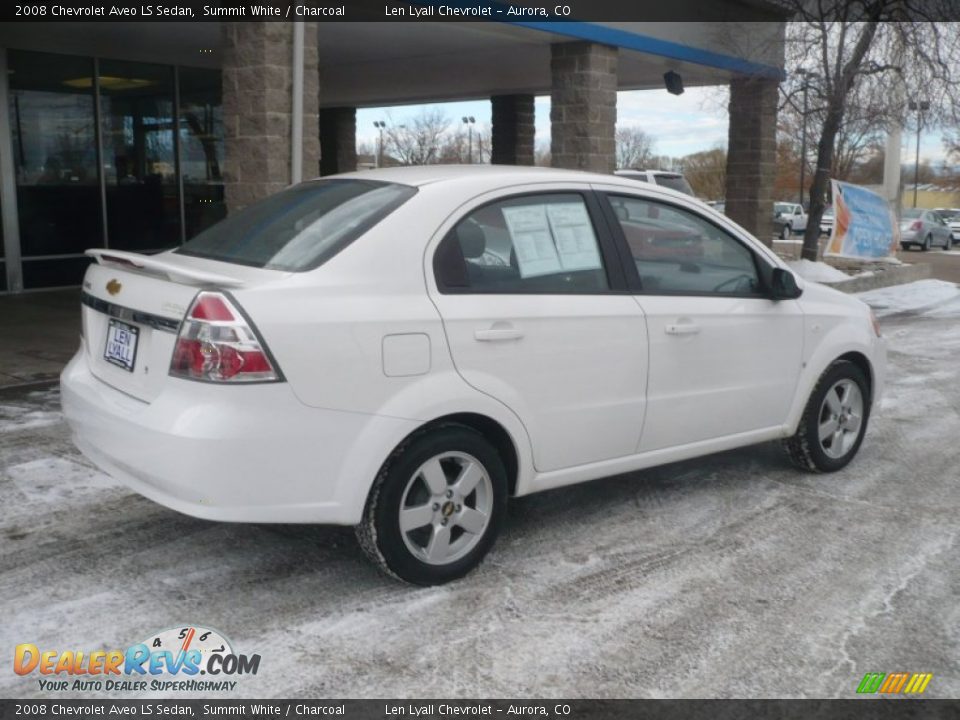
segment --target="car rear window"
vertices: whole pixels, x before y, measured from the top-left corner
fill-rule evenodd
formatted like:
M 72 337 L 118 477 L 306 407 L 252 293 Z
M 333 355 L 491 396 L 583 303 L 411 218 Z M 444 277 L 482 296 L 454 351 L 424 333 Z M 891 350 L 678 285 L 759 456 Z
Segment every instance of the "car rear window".
M 691 187 L 685 178 L 681 175 L 655 175 L 656 184 L 691 195 L 694 195 Z
M 199 234 L 176 251 L 181 254 L 256 267 L 288 271 L 305 271 L 318 267 L 379 222 L 416 193 L 416 189 L 405 185 L 364 180 L 331 179 L 306 182 L 272 195 L 230 216 Z

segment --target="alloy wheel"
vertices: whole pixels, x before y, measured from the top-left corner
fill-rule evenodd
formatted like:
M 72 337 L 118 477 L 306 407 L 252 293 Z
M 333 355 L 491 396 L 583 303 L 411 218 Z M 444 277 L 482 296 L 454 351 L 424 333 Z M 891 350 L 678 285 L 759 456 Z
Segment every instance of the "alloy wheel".
M 827 456 L 834 459 L 842 458 L 853 448 L 859 436 L 863 419 L 864 403 L 863 395 L 857 383 L 850 379 L 843 379 L 836 382 L 827 393 L 821 406 L 818 418 L 818 437 L 822 449 Z
M 481 462 L 469 454 L 451 451 L 435 455 L 420 466 L 408 481 L 400 503 L 399 524 L 401 535 L 408 550 L 421 561 L 433 565 L 445 565 L 456 561 L 468 554 L 482 539 L 492 517 L 494 506 L 493 486 L 488 472 Z

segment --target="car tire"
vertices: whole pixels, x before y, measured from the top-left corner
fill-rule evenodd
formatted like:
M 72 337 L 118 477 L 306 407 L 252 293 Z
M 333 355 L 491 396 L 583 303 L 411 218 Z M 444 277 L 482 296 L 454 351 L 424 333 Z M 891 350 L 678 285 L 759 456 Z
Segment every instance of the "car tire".
M 356 527 L 356 535 L 363 550 L 384 572 L 402 581 L 425 586 L 438 585 L 463 577 L 479 564 L 492 546 L 503 523 L 507 499 L 507 472 L 498 451 L 480 433 L 466 426 L 451 423 L 433 427 L 413 435 L 397 448 L 383 466 L 371 490 L 361 523 Z M 463 492 L 456 488 L 465 481 Z
M 925 238 L 921 247 L 922 251 L 926 252 L 930 250 L 932 243 L 932 237 L 928 234 Z
M 800 469 L 812 472 L 834 472 L 846 466 L 856 454 L 862 442 L 869 419 L 871 403 L 868 381 L 860 367 L 848 361 L 836 361 L 824 372 L 811 393 L 795 434 L 783 443 L 792 462 Z
M 952 248 L 952 237 L 948 236 L 945 240 L 944 245 L 944 250 L 949 252 Z
M 789 240 L 792 235 L 792 227 L 788 224 L 784 224 L 782 228 L 781 227 L 780 238 L 783 240 Z

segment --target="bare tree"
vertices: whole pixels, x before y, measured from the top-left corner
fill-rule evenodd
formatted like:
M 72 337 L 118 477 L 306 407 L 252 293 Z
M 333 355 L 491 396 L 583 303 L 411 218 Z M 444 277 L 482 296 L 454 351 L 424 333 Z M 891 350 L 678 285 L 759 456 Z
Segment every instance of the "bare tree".
M 809 94 L 808 125 L 813 135 L 816 158 L 810 190 L 810 213 L 801 257 L 817 260 L 819 223 L 823 213 L 831 174 L 836 167 L 838 139 L 853 126 L 846 124 L 861 111 L 876 121 L 902 124 L 907 115 L 906 101 L 908 93 L 919 93 L 935 104 L 927 118 L 927 123 L 960 116 L 960 33 L 956 24 L 944 21 L 960 16 L 959 0 L 783 0 L 793 10 L 795 22 L 788 24 L 786 65 L 792 76 L 799 79 L 799 68 L 811 73 L 811 82 L 790 81 L 784 86 L 785 104 L 798 109 L 804 84 Z M 892 89 L 903 86 L 904 96 Z
M 681 167 L 684 175 L 696 195 L 702 198 L 717 200 L 725 198 L 726 192 L 726 175 L 727 153 L 725 149 L 719 148 L 708 150 L 688 155 L 681 160 Z
M 652 137 L 639 128 L 635 127 L 616 128 L 615 139 L 616 165 L 617 169 L 633 168 L 644 169 L 650 166 L 654 158 L 654 142 Z
M 403 165 L 421 165 L 437 163 L 440 159 L 450 120 L 442 111 L 424 109 L 420 114 L 408 120 L 405 124 L 397 125 L 392 124 L 386 129 L 384 141 L 387 152 Z

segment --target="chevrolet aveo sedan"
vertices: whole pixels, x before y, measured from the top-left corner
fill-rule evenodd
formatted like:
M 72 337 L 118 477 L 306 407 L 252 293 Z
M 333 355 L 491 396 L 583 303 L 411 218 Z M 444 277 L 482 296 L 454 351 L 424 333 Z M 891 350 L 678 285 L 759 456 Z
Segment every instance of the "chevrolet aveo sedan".
M 420 167 L 367 171 L 298 184 L 232 215 L 177 249 L 150 256 L 98 249 L 83 281 L 83 343 L 62 375 L 62 403 L 77 445 L 94 463 L 144 496 L 188 515 L 228 522 L 353 524 L 363 549 L 386 571 L 413 584 L 437 584 L 462 576 L 479 563 L 495 540 L 512 497 L 770 440 L 782 439 L 793 461 L 807 471 L 837 471 L 855 457 L 884 381 L 885 349 L 867 305 L 831 289 L 797 279 L 771 251 L 730 220 L 686 194 L 611 176 L 535 168 Z

